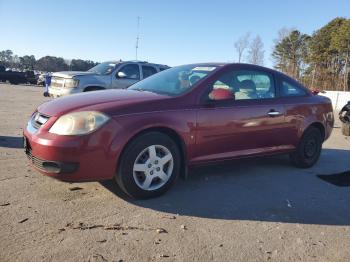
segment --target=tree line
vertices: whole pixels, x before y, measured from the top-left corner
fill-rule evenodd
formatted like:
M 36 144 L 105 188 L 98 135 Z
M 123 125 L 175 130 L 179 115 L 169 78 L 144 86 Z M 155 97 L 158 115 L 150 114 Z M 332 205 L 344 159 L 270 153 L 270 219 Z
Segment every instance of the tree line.
M 15 54 L 10 50 L 0 51 L 0 65 L 10 68 L 14 68 L 22 70 L 36 70 L 48 72 L 53 72 L 70 70 L 77 71 L 86 71 L 99 63 L 88 60 L 76 59 L 68 60 L 61 57 L 49 56 L 44 56 L 37 60 L 34 55 L 25 55 L 20 57 Z
M 327 90 L 337 90 L 350 91 L 349 71 L 350 55 L 350 19 L 342 18 L 335 18 L 324 26 L 316 31 L 311 35 L 305 34 L 295 29 L 288 30 L 284 29 L 279 34 L 280 38 L 276 40 L 272 55 L 276 68 L 297 79 L 309 87 Z
M 308 87 L 313 89 L 350 91 L 350 19 L 342 18 L 335 18 L 324 26 L 310 35 L 303 33 L 296 29 L 292 29 L 282 28 L 278 33 L 277 39 L 275 39 L 272 54 L 272 59 L 274 64 L 274 68 L 298 80 Z M 240 38 L 233 44 L 238 56 L 238 62 L 246 62 L 259 65 L 264 65 L 264 56 L 263 43 L 258 35 L 251 42 L 249 32 Z M 246 56 L 243 55 L 247 52 Z

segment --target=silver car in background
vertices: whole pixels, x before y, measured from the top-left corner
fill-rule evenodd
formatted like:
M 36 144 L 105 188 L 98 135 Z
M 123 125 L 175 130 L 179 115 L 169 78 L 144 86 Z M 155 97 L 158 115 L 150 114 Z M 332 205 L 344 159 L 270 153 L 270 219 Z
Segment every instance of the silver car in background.
M 57 72 L 52 74 L 51 84 L 49 88 L 49 95 L 54 98 L 67 95 L 83 92 L 107 89 L 123 89 L 128 87 L 136 82 L 161 71 L 168 69 L 169 67 L 165 65 L 151 63 L 138 61 L 110 61 L 108 62 L 104 62 L 99 64 L 87 71 L 73 71 Z

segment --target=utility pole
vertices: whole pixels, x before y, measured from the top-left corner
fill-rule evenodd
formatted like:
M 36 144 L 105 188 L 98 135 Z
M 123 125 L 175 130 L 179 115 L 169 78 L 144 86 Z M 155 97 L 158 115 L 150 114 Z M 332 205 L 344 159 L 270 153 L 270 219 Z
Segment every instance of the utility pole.
M 140 18 L 138 15 L 137 20 L 137 32 L 136 43 L 135 50 L 136 56 L 136 60 L 138 60 L 138 55 L 139 39 L 139 32 L 140 22 Z

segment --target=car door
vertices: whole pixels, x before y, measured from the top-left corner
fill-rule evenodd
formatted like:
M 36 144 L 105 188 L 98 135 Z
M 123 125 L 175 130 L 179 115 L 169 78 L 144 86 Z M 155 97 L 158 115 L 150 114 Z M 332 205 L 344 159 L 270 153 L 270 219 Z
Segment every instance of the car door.
M 134 63 L 128 63 L 120 66 L 116 71 L 114 77 L 113 75 L 112 84 L 112 88 L 124 89 L 135 83 L 139 81 L 141 77 L 140 71 L 140 67 L 138 64 Z
M 280 104 L 273 74 L 267 71 L 259 70 L 231 70 L 223 74 L 209 86 L 209 90 L 206 96 L 197 112 L 196 143 L 194 162 L 228 159 L 236 157 L 273 152 L 289 148 L 287 140 L 283 135 L 286 127 L 284 113 L 284 106 Z M 211 96 L 212 92 L 220 88 L 228 90 L 232 93 L 232 98 L 223 100 L 217 100 Z

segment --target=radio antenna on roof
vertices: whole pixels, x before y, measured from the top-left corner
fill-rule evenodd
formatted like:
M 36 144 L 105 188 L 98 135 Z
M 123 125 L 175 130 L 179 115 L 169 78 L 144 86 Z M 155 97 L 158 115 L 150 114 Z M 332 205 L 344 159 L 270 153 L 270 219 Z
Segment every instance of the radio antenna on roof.
M 137 32 L 136 43 L 135 50 L 136 56 L 136 60 L 138 60 L 138 55 L 139 39 L 139 32 L 140 22 L 140 18 L 138 15 L 137 20 Z

